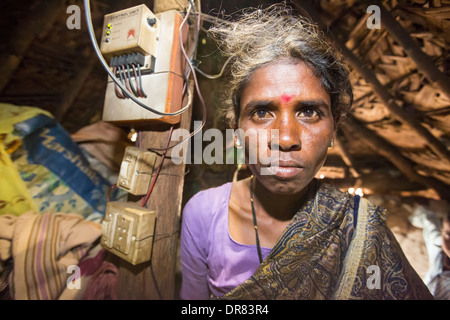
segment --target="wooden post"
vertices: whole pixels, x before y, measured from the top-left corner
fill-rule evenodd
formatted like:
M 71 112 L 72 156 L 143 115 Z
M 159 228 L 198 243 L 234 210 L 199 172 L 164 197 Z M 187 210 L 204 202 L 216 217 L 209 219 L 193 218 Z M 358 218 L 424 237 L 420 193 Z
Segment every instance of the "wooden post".
M 156 210 L 156 224 L 151 261 L 134 266 L 122 260 L 118 261 L 119 267 L 119 276 L 118 293 L 119 299 L 128 300 L 170 300 L 175 298 L 175 284 L 176 264 L 180 226 L 180 217 L 184 180 L 185 164 L 175 165 L 170 159 L 170 151 L 169 151 L 147 205 L 149 209 Z M 143 141 L 141 148 L 165 148 L 167 141 L 170 127 L 163 125 L 155 127 L 150 131 L 141 132 Z M 180 124 L 176 127 L 190 129 L 191 117 L 191 110 L 182 113 Z M 162 159 L 159 155 L 156 165 L 156 168 Z
M 147 208 L 157 211 L 155 233 L 151 261 L 134 266 L 122 260 L 118 262 L 119 266 L 119 274 L 118 293 L 119 299 L 133 300 L 135 299 L 170 300 L 175 298 L 175 286 L 176 264 L 180 226 L 180 217 L 184 182 L 185 164 L 175 165 L 170 159 L 170 149 L 169 151 L 151 195 L 147 203 Z M 154 148 L 164 148 L 167 142 L 170 126 L 161 124 L 160 125 L 150 126 L 141 132 L 142 136 L 141 148 L 145 149 Z M 188 1 L 155 0 L 153 12 L 156 13 L 170 9 L 185 10 L 179 6 Z M 191 123 L 192 107 L 182 114 L 180 123 L 175 126 L 175 130 L 179 128 L 189 130 Z M 188 54 L 194 49 L 189 47 L 193 43 L 190 36 L 188 40 Z M 160 155 L 155 166 L 159 166 L 161 159 Z M 192 83 L 190 83 L 191 92 L 194 92 Z M 183 105 L 187 103 L 187 97 L 184 98 Z

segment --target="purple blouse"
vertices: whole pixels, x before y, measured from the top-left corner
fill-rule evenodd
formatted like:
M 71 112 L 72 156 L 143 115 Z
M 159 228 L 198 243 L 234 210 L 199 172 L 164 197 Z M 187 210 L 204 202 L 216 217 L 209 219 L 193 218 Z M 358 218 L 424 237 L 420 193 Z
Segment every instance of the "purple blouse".
M 182 282 L 180 297 L 184 299 L 209 299 L 211 295 L 218 297 L 227 293 L 249 278 L 255 272 L 259 265 L 259 260 L 256 245 L 249 245 L 241 244 L 233 240 L 230 235 L 228 221 L 229 202 L 232 183 L 230 182 L 221 186 L 198 192 L 188 201 L 183 210 L 181 236 L 181 251 L 180 256 L 181 260 Z M 263 260 L 272 249 L 261 247 Z

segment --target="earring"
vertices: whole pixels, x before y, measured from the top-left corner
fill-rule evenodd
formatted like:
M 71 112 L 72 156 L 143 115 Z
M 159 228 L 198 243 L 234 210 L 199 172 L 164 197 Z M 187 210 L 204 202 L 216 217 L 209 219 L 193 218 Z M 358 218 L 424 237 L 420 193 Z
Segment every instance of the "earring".
M 236 148 L 241 148 L 242 146 L 241 142 L 239 138 L 235 137 L 235 141 L 234 144 Z
M 334 143 L 334 139 L 331 139 L 330 146 L 329 145 L 330 148 L 333 147 Z

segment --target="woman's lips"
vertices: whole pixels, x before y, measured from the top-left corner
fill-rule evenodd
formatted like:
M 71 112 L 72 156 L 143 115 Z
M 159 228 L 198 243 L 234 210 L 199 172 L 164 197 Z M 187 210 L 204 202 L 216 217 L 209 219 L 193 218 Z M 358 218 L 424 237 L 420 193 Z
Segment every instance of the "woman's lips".
M 302 172 L 304 168 L 303 167 L 285 166 L 271 166 L 266 169 L 268 169 L 270 173 L 279 177 L 286 178 L 290 178 L 295 176 Z

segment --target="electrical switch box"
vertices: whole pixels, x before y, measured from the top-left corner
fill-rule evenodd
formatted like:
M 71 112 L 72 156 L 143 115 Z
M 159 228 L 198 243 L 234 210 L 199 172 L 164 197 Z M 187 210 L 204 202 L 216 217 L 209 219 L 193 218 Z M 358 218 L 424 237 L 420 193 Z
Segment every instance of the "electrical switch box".
M 143 195 L 147 193 L 153 171 L 156 161 L 156 154 L 152 152 L 135 147 L 128 146 L 125 150 L 123 159 L 121 165 L 117 183 L 118 187 L 134 195 Z
M 101 244 L 103 248 L 134 265 L 149 261 L 151 257 L 156 219 L 156 212 L 130 202 L 115 201 L 107 203 L 105 214 L 102 224 L 102 229 Z
M 151 108 L 161 113 L 174 113 L 182 108 L 183 92 L 183 87 L 185 83 L 185 75 L 186 58 L 182 52 L 181 45 L 185 46 L 187 42 L 189 27 L 186 22 L 180 30 L 183 20 L 182 16 L 175 10 L 171 10 L 152 15 L 144 13 L 148 10 L 140 9 L 129 9 L 123 13 L 115 13 L 105 17 L 105 23 L 102 44 L 103 52 L 113 60 L 110 66 L 112 72 L 138 101 Z M 131 125 L 135 126 L 148 125 L 158 121 L 173 124 L 180 122 L 180 115 L 170 116 L 158 114 L 144 108 L 125 95 L 117 84 L 108 75 L 102 120 L 119 125 Z M 125 47 L 131 29 L 136 30 L 135 37 L 142 36 L 148 33 L 152 35 L 151 41 L 134 42 L 133 46 Z M 136 61 L 136 52 L 144 55 L 144 64 L 129 62 Z M 114 30 L 119 27 L 115 21 L 120 22 L 120 32 Z M 142 14 L 130 15 L 136 10 Z M 127 13 L 126 17 L 120 18 L 124 14 Z M 105 35 L 110 30 L 110 36 Z M 153 27 L 148 26 L 154 23 Z
M 100 49 L 102 53 L 106 58 L 110 58 L 114 55 L 120 55 L 124 53 L 141 53 L 145 55 L 149 55 L 156 56 L 156 51 L 159 32 L 159 20 L 146 5 L 140 5 L 130 8 L 105 15 Z

